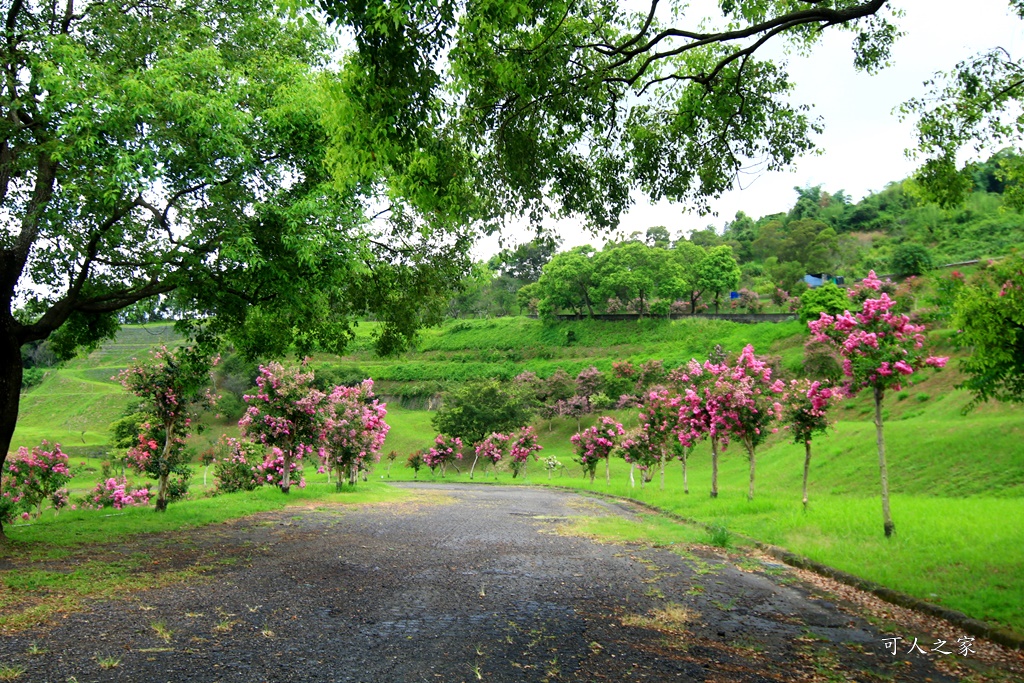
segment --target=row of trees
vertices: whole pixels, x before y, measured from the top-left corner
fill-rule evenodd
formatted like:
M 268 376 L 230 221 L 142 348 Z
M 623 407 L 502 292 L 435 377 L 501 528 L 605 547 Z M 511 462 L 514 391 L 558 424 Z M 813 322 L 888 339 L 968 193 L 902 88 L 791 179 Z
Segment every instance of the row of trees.
M 694 360 L 669 374 L 665 387 L 649 391 L 641 401 L 637 427 L 627 432 L 609 417 L 572 438 L 580 462 L 593 480 L 597 463 L 617 452 L 633 466 L 643 471 L 642 481 L 650 481 L 656 468 L 660 469 L 663 488 L 666 462 L 676 456 L 682 463 L 685 492 L 689 493 L 686 470 L 688 454 L 701 439 L 711 442 L 711 497 L 718 496 L 718 457 L 731 440 L 743 443 L 750 466 L 748 500 L 755 498 L 756 448 L 780 426 L 789 429 L 795 442 L 805 444 L 803 503 L 807 505 L 807 482 L 813 436 L 828 429 L 828 407 L 834 398 L 867 389 L 873 392 L 885 536 L 891 536 L 895 529 L 890 510 L 882 412 L 882 405 L 887 390 L 898 389 L 908 376 L 925 367 L 942 368 L 948 359 L 925 354 L 923 326 L 913 324 L 906 314 L 894 312 L 895 303 L 882 289 L 883 283 L 871 273 L 858 287 L 849 290 L 850 309 L 838 315 L 823 314 L 809 324 L 814 341 L 831 345 L 843 359 L 844 385 L 834 388 L 818 381 L 794 380 L 787 384 L 774 376 L 769 365 L 755 355 L 753 347 L 748 345 L 731 364 L 719 353 L 702 364 Z
M 739 284 L 740 270 L 729 246 L 707 249 L 682 240 L 671 248 L 649 245 L 639 241 L 631 240 L 619 243 L 608 243 L 600 253 L 587 245 L 557 254 L 544 266 L 538 282 L 521 288 L 516 296 L 521 303 L 543 315 L 565 310 L 592 315 L 597 310 L 612 312 L 627 310 L 641 314 L 666 315 L 670 312 L 697 312 L 700 300 L 713 301 L 717 312 L 721 294 L 735 288 Z

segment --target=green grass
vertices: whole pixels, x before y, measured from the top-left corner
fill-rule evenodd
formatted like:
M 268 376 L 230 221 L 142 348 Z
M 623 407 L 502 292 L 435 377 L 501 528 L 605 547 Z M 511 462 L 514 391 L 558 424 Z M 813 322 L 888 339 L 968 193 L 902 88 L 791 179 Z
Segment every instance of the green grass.
M 372 481 L 359 483 L 354 489 L 346 488 L 340 493 L 335 492 L 335 486 L 322 481 L 310 482 L 303 490 L 294 485 L 287 496 L 273 487 L 263 487 L 252 492 L 242 492 L 171 503 L 165 513 L 157 514 L 152 507 L 131 507 L 120 510 L 65 510 L 55 517 L 45 509 L 43 516 L 27 525 L 6 526 L 5 531 L 14 544 L 15 553 L 22 547 L 39 552 L 55 548 L 116 542 L 137 534 L 173 531 L 203 526 L 266 511 L 277 510 L 292 505 L 309 505 L 315 503 L 340 503 L 358 505 L 395 501 L 408 497 L 410 493 Z

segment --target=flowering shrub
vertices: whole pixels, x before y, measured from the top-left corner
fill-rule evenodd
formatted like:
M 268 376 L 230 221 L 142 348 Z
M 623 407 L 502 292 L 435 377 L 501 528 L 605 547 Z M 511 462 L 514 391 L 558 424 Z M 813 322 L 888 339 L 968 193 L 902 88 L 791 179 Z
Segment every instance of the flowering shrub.
M 319 451 L 325 439 L 328 414 L 326 407 L 327 395 L 311 386 L 315 375 L 311 372 L 303 372 L 302 368 L 287 369 L 277 362 L 259 368 L 256 394 L 242 396 L 249 406 L 238 424 L 247 438 L 257 441 L 270 450 L 259 469 L 264 480 L 279 486 L 283 493 L 289 492 L 293 474 L 301 472 L 300 460 L 306 455 Z M 304 486 L 304 481 L 300 481 L 300 487 Z
M 435 445 L 425 452 L 423 457 L 424 463 L 433 470 L 439 467 L 441 471 L 443 477 L 447 467 L 450 463 L 458 471 L 455 461 L 462 459 L 463 441 L 458 437 L 453 438 L 440 434 L 435 437 Z
M 912 324 L 908 316 L 893 311 L 896 304 L 888 295 L 885 284 L 872 272 L 849 293 L 852 300 L 862 302 L 862 311 L 853 315 L 848 311 L 835 316 L 822 313 L 819 319 L 808 323 L 814 339 L 834 346 L 843 358 L 844 388 L 850 396 L 868 387 L 873 391 L 875 402 L 875 418 L 881 475 L 884 531 L 887 537 L 892 535 L 894 528 L 889 507 L 887 466 L 885 461 L 884 440 L 881 406 L 886 389 L 900 390 L 904 379 L 924 367 L 942 368 L 947 363 L 947 358 L 926 355 L 923 351 L 924 341 L 924 326 Z M 870 298 L 873 293 L 878 298 Z
M 378 462 L 385 438 L 390 428 L 385 421 L 387 404 L 382 404 L 374 397 L 372 380 L 368 379 L 358 385 L 350 387 L 336 386 L 327 399 L 328 416 L 325 425 L 326 440 L 323 449 L 324 466 L 335 470 L 337 474 L 336 485 L 340 491 L 344 474 L 348 475 L 349 483 L 355 486 L 358 471 L 368 460 Z
M 524 471 L 531 453 L 536 460 L 536 452 L 543 450 L 537 441 L 536 433 L 531 425 L 520 429 L 510 440 L 509 448 L 510 464 L 514 478 Z
M 252 442 L 223 436 L 217 448 L 220 452 L 213 462 L 216 481 L 216 493 L 228 493 L 254 490 L 266 482 L 258 468 L 262 463 L 262 446 Z
M 187 466 L 189 455 L 184 441 L 191 431 L 197 407 L 211 407 L 217 398 L 208 389 L 211 378 L 211 370 L 218 360 L 193 347 L 186 347 L 170 350 L 165 346 L 153 353 L 148 363 L 133 363 L 116 377 L 126 389 L 143 400 L 143 412 L 151 416 L 149 422 L 143 424 L 138 443 L 127 451 L 126 464 L 139 472 L 158 479 L 158 489 L 156 510 L 165 510 L 168 501 L 184 496 L 191 471 Z M 173 473 L 178 476 L 173 497 L 169 492 L 169 476 Z
M 620 456 L 631 465 L 630 474 L 631 485 L 634 485 L 633 472 L 634 467 L 641 470 L 641 489 L 645 481 L 650 481 L 653 475 L 653 466 L 659 461 L 660 449 L 648 440 L 649 432 L 638 427 L 628 431 L 619 443 L 618 450 Z
M 577 455 L 576 461 L 582 465 L 584 473 L 588 474 L 593 483 L 598 462 L 604 460 L 606 464 L 606 479 L 610 480 L 608 462 L 611 451 L 615 448 L 618 438 L 625 433 L 622 425 L 609 417 L 602 417 L 598 425 L 594 425 L 579 433 L 573 435 L 570 440 L 574 444 Z
M 597 367 L 591 366 L 579 372 L 576 378 L 576 394 L 581 397 L 588 398 L 597 393 L 600 389 L 604 380 L 603 374 Z
M 6 463 L 6 475 L 2 486 L 3 496 L 10 501 L 3 505 L 9 509 L 6 516 L 13 516 L 14 512 L 27 508 L 36 507 L 36 516 L 41 515 L 43 503 L 49 500 L 70 481 L 71 475 L 68 465 L 68 456 L 61 451 L 59 444 L 55 444 L 52 450 L 46 450 L 50 443 L 43 441 L 41 447 L 34 447 L 31 451 L 24 447 L 19 448 L 18 453 Z
M 125 477 L 113 477 L 97 484 L 91 492 L 87 494 L 82 502 L 82 507 L 99 509 L 109 507 L 120 509 L 130 506 L 146 506 L 152 493 L 146 488 L 132 489 Z

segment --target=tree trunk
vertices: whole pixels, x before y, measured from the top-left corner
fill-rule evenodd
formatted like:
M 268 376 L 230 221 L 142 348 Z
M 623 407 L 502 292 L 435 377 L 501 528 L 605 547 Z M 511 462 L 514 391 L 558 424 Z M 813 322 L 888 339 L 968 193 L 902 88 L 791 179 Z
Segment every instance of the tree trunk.
M 682 470 L 684 487 L 684 494 L 688 495 L 689 492 L 688 487 L 688 475 L 687 470 L 688 448 L 684 447 L 682 452 L 681 459 Z
M 350 486 L 354 486 L 357 484 L 358 476 L 358 464 L 354 463 L 350 465 L 349 472 L 349 482 Z
M 590 483 L 593 484 L 594 482 L 596 471 L 596 465 L 595 467 L 590 469 L 589 472 L 590 479 Z
M 743 439 L 748 452 L 750 472 L 748 495 L 748 501 L 753 501 L 755 489 L 755 467 L 756 463 L 755 456 L 755 447 L 750 439 Z
M 631 463 L 630 466 L 630 473 L 629 471 L 630 482 L 631 488 L 635 488 L 634 467 L 635 467 L 633 463 Z
M 291 484 L 290 473 L 292 458 L 292 453 L 290 447 L 284 451 L 283 470 L 280 486 L 281 491 L 286 494 L 289 493 Z
M 712 471 L 711 498 L 718 498 L 718 443 L 716 437 L 712 436 L 711 438 L 712 456 Z
M 20 400 L 20 395 L 23 371 L 19 346 L 10 334 L 4 334 L 3 352 L 2 357 L 6 359 L 0 371 L 0 470 L 3 469 L 17 422 Z M 7 541 L 0 522 L 0 543 Z
M 166 511 L 167 505 L 167 486 L 169 474 L 169 456 L 173 435 L 173 423 L 165 423 L 165 442 L 162 455 L 158 462 L 159 470 L 159 479 L 158 494 L 155 509 L 158 513 Z
M 336 475 L 335 480 L 336 488 L 336 492 L 342 491 L 343 483 L 343 467 L 340 463 L 336 468 Z
M 479 456 L 475 455 L 469 474 L 469 478 L 472 480 L 474 478 L 474 474 L 475 468 L 476 467 Z
M 811 442 L 809 439 L 805 441 L 805 459 L 803 473 L 803 496 L 802 500 L 804 512 L 806 512 L 808 505 L 808 486 L 809 466 L 811 458 Z
M 665 464 L 666 460 L 665 447 L 664 444 L 661 448 L 660 459 L 660 490 L 664 492 L 665 482 Z
M 874 390 L 875 406 L 875 421 L 877 436 L 877 443 L 881 481 L 882 508 L 883 512 L 884 533 L 887 538 L 892 536 L 895 530 L 891 515 L 888 488 L 888 479 L 881 408 L 885 390 L 876 386 Z
M 606 485 L 610 485 L 610 455 L 605 457 L 606 465 Z

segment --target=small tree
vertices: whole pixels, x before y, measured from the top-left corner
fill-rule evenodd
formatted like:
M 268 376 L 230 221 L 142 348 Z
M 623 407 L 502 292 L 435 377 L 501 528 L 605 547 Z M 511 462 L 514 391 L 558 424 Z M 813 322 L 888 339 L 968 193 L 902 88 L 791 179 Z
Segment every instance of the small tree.
M 577 455 L 576 461 L 582 465 L 584 472 L 589 474 L 590 482 L 593 483 L 598 462 L 604 460 L 606 467 L 606 483 L 610 483 L 610 469 L 609 460 L 619 438 L 625 434 L 622 424 L 609 417 L 602 417 L 599 425 L 594 425 L 579 433 L 573 435 L 570 440 L 574 444 Z
M 680 427 L 680 408 L 683 400 L 677 395 L 672 395 L 666 390 L 651 391 L 644 396 L 639 415 L 639 427 L 646 433 L 645 440 L 649 447 L 656 452 L 660 471 L 660 489 L 664 491 L 665 464 L 669 456 L 671 441 L 677 441 Z M 647 476 L 645 480 L 650 481 L 651 477 Z
M 438 433 L 457 437 L 469 447 L 474 447 L 493 432 L 508 433 L 528 423 L 530 418 L 532 400 L 526 391 L 516 386 L 509 387 L 492 380 L 468 383 L 454 391 L 445 394 L 442 408 L 432 417 L 432 423 Z
M 511 437 L 509 445 L 510 466 L 513 473 L 513 478 L 524 472 L 530 456 L 537 458 L 536 453 L 544 448 L 538 443 L 536 434 L 532 426 L 525 426 Z
M 150 362 L 132 364 L 118 375 L 121 384 L 130 392 L 142 399 L 142 411 L 152 417 L 139 435 L 138 442 L 127 454 L 127 463 L 133 468 L 158 480 L 156 511 L 165 511 L 168 501 L 168 484 L 171 473 L 177 473 L 186 483 L 192 472 L 187 466 L 189 456 L 185 446 L 185 439 L 191 432 L 197 408 L 211 406 L 215 399 L 209 390 L 212 368 L 219 360 L 195 347 L 181 347 L 171 351 L 165 346 L 153 353 Z
M 837 316 L 822 314 L 818 320 L 808 323 L 814 338 L 834 344 L 844 358 L 843 369 L 847 379 L 844 386 L 847 393 L 853 395 L 866 388 L 871 389 L 874 395 L 876 435 L 880 472 L 884 530 L 885 536 L 890 538 L 895 529 L 890 510 L 882 415 L 882 405 L 886 389 L 900 390 L 903 378 L 927 366 L 943 368 L 949 358 L 928 356 L 921 351 L 924 345 L 924 326 L 911 324 L 907 315 L 892 313 L 895 302 L 883 291 L 878 298 L 864 298 L 862 312 L 853 315 L 847 312 Z M 851 298 L 862 298 L 865 291 L 880 291 L 883 285 L 872 270 L 856 291 L 851 291 Z
M 712 458 L 711 498 L 718 498 L 718 468 L 719 450 L 728 447 L 732 413 L 732 409 L 729 403 L 729 383 L 726 377 L 728 366 L 719 357 L 717 346 L 713 357 L 702 365 L 695 360 L 691 360 L 685 377 L 691 382 L 683 394 L 679 412 L 680 428 L 677 435 L 682 446 L 692 446 L 703 438 L 708 438 L 711 444 Z
M 475 447 L 474 454 L 474 460 L 471 466 L 470 473 L 470 479 L 473 479 L 474 471 L 478 461 L 482 458 L 485 463 L 489 462 L 492 466 L 496 467 L 504 455 L 510 436 L 495 432 L 492 433 Z
M 805 458 L 803 470 L 803 484 L 802 501 L 805 512 L 808 505 L 808 486 L 809 466 L 811 459 L 811 444 L 814 435 L 826 433 L 832 422 L 829 418 L 828 411 L 834 398 L 839 394 L 825 382 L 805 380 L 791 380 L 783 399 L 783 410 L 782 421 L 792 434 L 793 442 L 805 445 Z
M 300 460 L 306 455 L 318 450 L 323 444 L 328 413 L 325 409 L 326 395 L 312 386 L 315 375 L 311 372 L 303 372 L 302 368 L 287 369 L 279 363 L 273 362 L 266 366 L 260 366 L 257 378 L 257 393 L 243 397 L 248 407 L 239 424 L 247 437 L 260 443 L 269 450 L 260 469 L 266 482 L 277 484 L 283 493 L 289 493 L 293 475 L 301 472 Z M 306 482 L 300 477 L 298 485 L 303 488 Z
M 217 482 L 216 493 L 226 493 L 254 490 L 264 484 L 264 478 L 260 476 L 257 467 L 263 463 L 263 445 L 253 442 L 223 436 L 218 444 L 214 462 L 214 471 Z
M 730 429 L 743 443 L 748 453 L 749 471 L 748 500 L 753 501 L 755 488 L 756 448 L 769 436 L 771 423 L 781 416 L 782 407 L 778 400 L 786 387 L 781 380 L 773 381 L 771 368 L 754 354 L 753 346 L 748 344 L 741 352 L 730 372 L 720 378 L 722 388 L 727 388 L 727 392 L 722 395 L 723 405 L 727 407 Z
M 323 460 L 325 467 L 336 470 L 336 489 L 341 490 L 343 478 L 347 474 L 350 485 L 356 485 L 360 466 L 368 460 L 377 460 L 390 427 L 385 420 L 387 413 L 386 404 L 382 404 L 374 397 L 372 380 L 368 379 L 355 386 L 336 386 L 327 398 Z
M 659 447 L 649 441 L 650 433 L 641 427 L 637 427 L 626 432 L 618 446 L 619 453 L 630 466 L 630 485 L 635 488 L 634 469 L 641 469 L 641 490 L 645 482 L 650 481 L 653 476 L 653 467 L 659 461 L 660 453 Z
M 405 466 L 414 470 L 414 479 L 418 478 L 418 473 L 422 467 L 426 464 L 426 458 L 428 453 L 428 449 L 420 449 L 411 453 L 408 457 Z
M 458 468 L 455 462 L 462 459 L 463 442 L 461 438 L 440 434 L 436 436 L 434 446 L 428 449 L 423 456 L 423 462 L 433 470 L 439 467 L 443 478 L 447 467 L 450 463 L 458 472 Z

